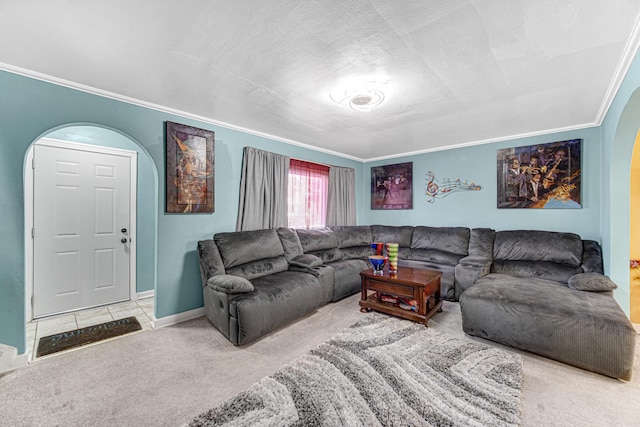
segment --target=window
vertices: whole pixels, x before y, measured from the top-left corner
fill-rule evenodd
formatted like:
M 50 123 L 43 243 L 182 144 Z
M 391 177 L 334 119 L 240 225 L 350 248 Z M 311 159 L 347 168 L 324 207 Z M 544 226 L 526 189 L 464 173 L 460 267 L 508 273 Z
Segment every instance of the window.
M 323 165 L 292 159 L 291 158 L 290 163 L 288 179 L 288 226 L 294 228 L 317 228 L 326 226 L 327 197 L 328 191 L 329 167 Z

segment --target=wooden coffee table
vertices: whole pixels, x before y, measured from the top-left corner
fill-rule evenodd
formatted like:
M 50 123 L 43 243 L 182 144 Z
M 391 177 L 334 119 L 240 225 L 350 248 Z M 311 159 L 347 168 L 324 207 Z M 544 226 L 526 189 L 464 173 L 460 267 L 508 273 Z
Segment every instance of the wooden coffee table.
M 442 311 L 442 301 L 440 297 L 440 282 L 442 273 L 437 271 L 407 267 L 398 267 L 397 274 L 390 274 L 385 268 L 383 276 L 374 275 L 372 268 L 360 273 L 362 286 L 361 290 L 362 294 L 359 303 L 361 312 L 367 312 L 373 310 L 389 314 L 422 323 L 426 326 L 428 321 L 436 312 Z M 382 302 L 376 297 L 376 292 L 417 301 L 418 311 L 414 311 L 401 308 L 390 303 Z

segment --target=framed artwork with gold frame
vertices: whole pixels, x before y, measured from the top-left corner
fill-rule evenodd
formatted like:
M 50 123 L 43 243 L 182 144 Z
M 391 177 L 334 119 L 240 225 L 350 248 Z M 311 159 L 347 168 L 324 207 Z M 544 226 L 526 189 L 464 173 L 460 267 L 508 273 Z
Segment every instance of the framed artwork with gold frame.
M 574 139 L 548 143 L 502 149 L 497 150 L 497 208 L 558 209 L 581 209 L 581 165 L 582 139 Z

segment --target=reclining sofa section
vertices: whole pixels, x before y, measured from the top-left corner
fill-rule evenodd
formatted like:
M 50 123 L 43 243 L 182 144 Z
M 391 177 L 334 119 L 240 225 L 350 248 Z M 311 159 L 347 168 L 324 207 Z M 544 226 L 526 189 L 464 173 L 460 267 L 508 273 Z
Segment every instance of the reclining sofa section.
M 206 314 L 211 323 L 235 345 L 246 344 L 295 320 L 330 302 L 358 293 L 361 287 L 360 272 L 369 268 L 367 258 L 371 253 L 371 242 L 399 242 L 399 265 L 416 266 L 442 271 L 441 298 L 452 301 L 456 299 L 455 267 L 461 259 L 467 256 L 470 230 L 462 227 L 372 226 L 345 226 L 310 230 L 283 228 L 240 232 L 218 233 L 210 240 L 198 241 L 198 248 Z
M 598 242 L 580 239 L 576 234 L 538 231 L 496 231 L 487 229 L 474 229 L 471 234 L 470 255 L 461 261 L 456 271 L 460 284 L 460 302 L 463 329 L 465 333 L 538 354 L 585 369 L 627 381 L 631 377 L 634 358 L 636 333 L 632 325 L 610 292 L 616 287 L 603 273 L 601 250 Z

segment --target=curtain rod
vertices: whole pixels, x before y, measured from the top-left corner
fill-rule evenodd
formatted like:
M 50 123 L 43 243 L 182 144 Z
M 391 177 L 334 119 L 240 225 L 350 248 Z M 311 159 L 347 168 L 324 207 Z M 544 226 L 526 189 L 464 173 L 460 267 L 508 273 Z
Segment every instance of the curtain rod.
M 336 167 L 335 165 L 331 165 L 318 162 L 314 161 L 305 160 L 289 156 L 291 157 L 289 158 L 296 160 L 305 162 L 309 163 L 313 163 L 324 166 L 329 167 Z

